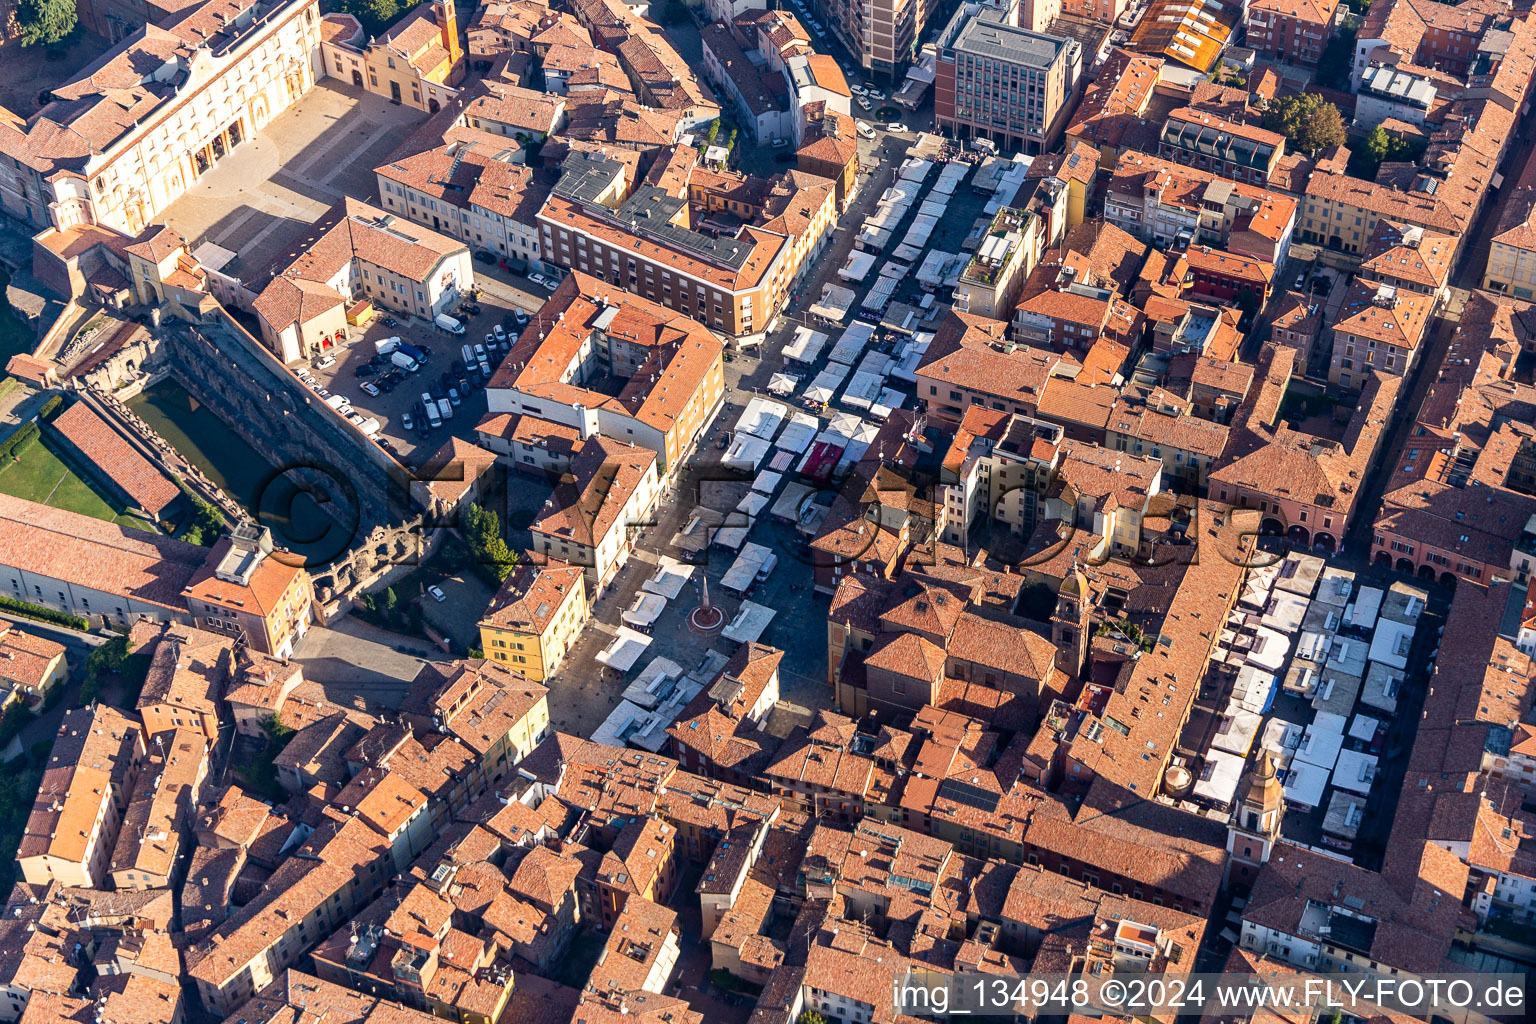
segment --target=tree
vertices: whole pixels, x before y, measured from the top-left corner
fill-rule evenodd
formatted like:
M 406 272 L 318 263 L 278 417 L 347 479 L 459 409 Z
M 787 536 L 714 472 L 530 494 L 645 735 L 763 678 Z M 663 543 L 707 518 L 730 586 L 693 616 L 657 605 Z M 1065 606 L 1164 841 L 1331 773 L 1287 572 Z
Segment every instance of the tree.
M 403 8 L 399 0 L 337 0 L 335 6 L 342 12 L 354 15 L 362 25 L 365 33 L 371 36 L 379 34 L 398 18 Z
M 1325 101 L 1318 94 L 1302 94 L 1279 98 L 1271 103 L 1264 120 L 1265 128 L 1284 135 L 1293 148 L 1315 155 L 1318 151 L 1344 143 L 1346 136 L 1342 117 L 1336 105 Z
M 398 598 L 392 587 L 387 587 L 383 594 L 382 601 L 382 613 L 386 620 L 392 620 L 398 604 Z
M 813 1010 L 804 1010 L 797 1018 L 796 1024 L 827 1024 L 825 1018 L 819 1013 Z
M 503 538 L 499 516 L 494 512 L 472 503 L 466 511 L 464 525 L 466 535 L 474 562 L 499 583 L 505 580 L 520 560 Z
M 226 521 L 222 513 L 210 503 L 194 495 L 189 495 L 194 511 L 193 520 L 183 537 L 187 542 L 207 547 L 223 533 L 227 525 Z
M 1394 136 L 1378 124 L 1365 138 L 1362 143 L 1351 151 L 1347 172 L 1352 176 L 1370 181 L 1374 180 L 1382 163 L 1389 161 L 1416 161 L 1424 148 L 1422 143 Z
M 77 26 L 76 0 L 18 0 L 16 16 L 22 45 L 49 45 L 61 41 L 72 33 Z

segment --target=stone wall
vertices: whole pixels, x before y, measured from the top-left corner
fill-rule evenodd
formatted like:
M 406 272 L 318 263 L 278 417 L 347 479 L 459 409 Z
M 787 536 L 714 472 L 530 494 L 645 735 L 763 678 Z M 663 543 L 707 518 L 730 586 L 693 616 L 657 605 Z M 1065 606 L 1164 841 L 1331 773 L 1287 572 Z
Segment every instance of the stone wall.
M 172 376 L 300 487 L 315 495 L 336 526 L 319 545 L 326 552 L 324 562 L 310 566 L 324 617 L 329 619 L 396 566 L 427 559 L 435 552 L 442 531 L 424 530 L 421 511 L 413 507 L 409 493 L 410 473 L 310 391 L 220 307 L 193 323 L 168 321 L 162 333 Z

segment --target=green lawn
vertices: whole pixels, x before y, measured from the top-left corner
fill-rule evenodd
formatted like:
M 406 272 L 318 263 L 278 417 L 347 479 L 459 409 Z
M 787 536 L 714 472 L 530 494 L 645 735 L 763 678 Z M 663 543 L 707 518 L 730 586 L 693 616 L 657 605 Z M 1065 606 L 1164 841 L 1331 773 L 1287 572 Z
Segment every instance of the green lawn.
M 121 511 L 100 494 L 49 447 L 47 441 L 39 439 L 22 454 L 19 461 L 0 467 L 0 493 L 57 507 L 146 532 L 157 532 L 153 524 Z

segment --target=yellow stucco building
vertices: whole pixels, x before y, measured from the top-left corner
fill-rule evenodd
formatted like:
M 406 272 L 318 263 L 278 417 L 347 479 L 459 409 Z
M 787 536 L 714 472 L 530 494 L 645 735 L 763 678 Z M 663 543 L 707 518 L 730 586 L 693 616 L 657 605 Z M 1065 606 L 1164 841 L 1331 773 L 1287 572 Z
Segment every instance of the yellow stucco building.
M 484 657 L 518 671 L 534 682 L 541 682 L 558 669 L 569 648 L 573 645 L 590 615 L 581 567 L 551 560 L 543 565 L 522 564 L 506 580 L 479 626 Z

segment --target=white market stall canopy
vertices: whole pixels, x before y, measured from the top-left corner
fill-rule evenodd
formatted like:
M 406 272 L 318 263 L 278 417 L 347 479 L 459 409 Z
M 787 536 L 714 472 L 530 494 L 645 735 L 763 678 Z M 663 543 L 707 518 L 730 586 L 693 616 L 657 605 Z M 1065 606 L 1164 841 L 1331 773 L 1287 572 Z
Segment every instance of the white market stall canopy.
M 1371 754 L 1350 750 L 1341 750 L 1332 777 L 1333 785 L 1337 788 L 1364 795 L 1368 795 L 1377 773 L 1378 765 L 1378 758 Z
M 1298 756 L 1287 769 L 1286 777 L 1283 782 L 1283 789 L 1287 803 L 1300 809 L 1309 810 L 1319 805 L 1329 780 L 1330 769 L 1301 761 Z
M 875 330 L 872 325 L 862 322 L 855 322 L 844 329 L 829 357 L 832 363 L 843 364 L 850 367 L 858 361 L 863 351 L 873 336 Z
M 851 251 L 847 260 L 837 273 L 838 277 L 845 281 L 854 282 L 862 281 L 877 262 L 877 257 L 871 253 L 856 250 Z
M 752 491 L 764 495 L 771 496 L 782 481 L 782 474 L 771 470 L 762 470 L 754 479 L 751 486 Z
M 748 434 L 770 442 L 791 410 L 783 403 L 758 396 L 750 400 L 734 425 L 733 430 L 738 434 Z
M 1351 605 L 1346 610 L 1346 623 L 1357 628 L 1368 630 L 1374 628 L 1384 595 L 1381 589 L 1372 587 L 1362 586 Z
M 626 688 L 621 697 L 640 707 L 648 709 L 654 708 L 669 698 L 684 677 L 683 667 L 665 657 L 659 656 L 652 659 L 649 663 Z
M 667 599 L 655 593 L 640 592 L 630 606 L 621 615 L 622 620 L 629 625 L 642 629 L 654 624 L 666 607 Z
M 1296 761 L 1316 766 L 1327 771 L 1332 771 L 1342 747 L 1343 737 L 1341 732 L 1319 728 L 1318 722 L 1314 721 L 1304 732 L 1301 744 L 1297 748 Z
M 902 391 L 887 388 L 882 390 L 880 396 L 870 407 L 871 415 L 882 421 L 888 418 L 894 410 L 902 407 L 907 396 Z
M 841 397 L 842 403 L 854 408 L 867 409 L 879 398 L 883 389 L 883 376 L 856 371 L 852 376 Z
M 742 498 L 735 507 L 736 511 L 743 513 L 750 518 L 755 518 L 763 509 L 769 505 L 771 498 L 767 495 L 752 491 Z
M 641 655 L 652 644 L 652 638 L 622 625 L 614 639 L 595 657 L 600 663 L 621 673 L 627 673 L 634 665 Z
M 738 434 L 733 439 L 729 447 L 722 457 L 722 463 L 730 468 L 755 472 L 772 447 L 769 441 L 749 434 Z
M 783 397 L 791 396 L 799 385 L 803 378 L 801 376 L 784 373 L 774 373 L 766 389 L 771 393 Z
M 1369 660 L 1381 663 L 1400 670 L 1406 670 L 1415 630 L 1414 625 L 1382 617 L 1378 621 L 1369 649 Z
M 721 633 L 727 639 L 737 643 L 754 643 L 761 637 L 777 613 L 772 609 L 751 601 L 743 601 L 736 615 Z
M 694 567 L 663 554 L 656 572 L 648 579 L 641 584 L 643 590 L 670 600 L 678 596 L 693 574 Z
M 1237 708 L 1230 704 L 1227 713 L 1222 716 L 1218 724 L 1216 734 L 1212 741 L 1212 749 L 1226 752 L 1245 758 L 1252 746 L 1262 723 L 1262 718 L 1259 714 Z
M 758 573 L 766 566 L 771 570 L 777 559 L 773 552 L 764 545 L 750 542 L 743 546 L 738 556 L 722 577 L 721 584 L 724 588 L 738 594 L 743 593 L 751 587 Z
M 826 333 L 813 330 L 801 324 L 795 328 L 792 340 L 784 347 L 783 354 L 786 359 L 808 364 L 813 363 L 818 359 L 829 338 Z
M 820 427 L 819 421 L 814 417 L 802 412 L 794 412 L 775 443 L 779 449 L 797 454 L 803 453 L 810 445 Z
M 1214 749 L 1206 755 L 1204 763 L 1192 788 L 1193 794 L 1220 806 L 1231 806 L 1241 779 L 1244 765 L 1244 757 Z
M 1373 717 L 1357 713 L 1351 721 L 1347 734 L 1351 738 L 1367 742 L 1371 741 L 1380 725 L 1380 720 Z
M 828 283 L 824 285 L 821 298 L 808 309 L 810 314 L 835 323 L 842 323 L 853 303 L 856 296 L 852 289 Z
M 798 482 L 790 482 L 771 508 L 770 513 L 774 517 L 785 521 L 798 522 L 800 517 L 801 505 L 809 494 L 814 493 L 814 488 Z

